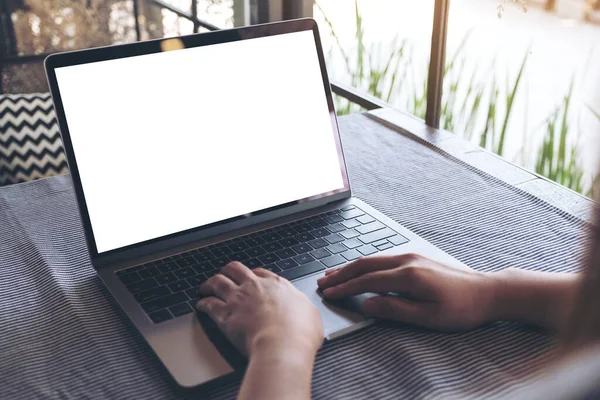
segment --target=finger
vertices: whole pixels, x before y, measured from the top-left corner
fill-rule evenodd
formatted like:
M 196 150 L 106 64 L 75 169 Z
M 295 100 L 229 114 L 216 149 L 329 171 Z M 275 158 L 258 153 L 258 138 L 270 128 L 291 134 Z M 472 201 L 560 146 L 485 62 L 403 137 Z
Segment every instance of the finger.
M 196 309 L 209 315 L 212 320 L 216 321 L 221 321 L 225 313 L 225 302 L 215 297 L 207 297 L 198 301 L 196 305 Z
M 251 271 L 256 275 L 262 278 L 276 277 L 277 275 L 274 273 L 268 270 L 261 268 L 256 268 Z
M 337 273 L 333 273 L 322 278 L 317 281 L 318 284 L 321 289 L 325 289 L 339 284 L 357 277 L 371 272 L 392 269 L 404 264 L 407 260 L 407 255 L 402 255 L 400 256 L 386 256 L 364 257 L 357 260 L 337 270 Z
M 341 299 L 346 297 L 369 292 L 379 293 L 392 292 L 403 292 L 405 285 L 400 278 L 400 274 L 395 270 L 385 270 L 383 271 L 377 271 L 368 273 L 349 280 L 323 290 L 323 295 L 329 299 Z
M 222 274 L 217 274 L 212 277 L 207 281 L 202 284 L 199 289 L 200 293 L 205 296 L 214 296 L 226 301 L 230 293 L 239 287 L 231 280 L 231 279 Z
M 251 270 L 241 263 L 235 261 L 228 264 L 222 269 L 221 273 L 231 279 L 235 284 L 241 285 L 245 281 L 250 279 L 254 279 L 255 275 L 253 274 Z
M 393 297 L 380 296 L 367 299 L 362 306 L 362 311 L 364 315 L 379 318 L 387 319 L 415 325 L 427 326 L 430 319 L 431 310 L 428 304 L 416 302 L 409 300 Z

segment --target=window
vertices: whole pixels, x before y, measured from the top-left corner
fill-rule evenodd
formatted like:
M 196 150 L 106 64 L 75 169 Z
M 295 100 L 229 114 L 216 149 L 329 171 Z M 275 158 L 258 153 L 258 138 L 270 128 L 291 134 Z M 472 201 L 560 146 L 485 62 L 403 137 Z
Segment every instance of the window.
M 521 3 L 479 0 L 452 0 L 450 4 L 445 77 L 443 88 L 441 127 L 460 135 L 512 161 L 582 193 L 588 193 L 597 167 L 597 148 L 600 131 L 600 97 L 600 55 L 599 48 L 600 26 L 585 20 L 585 2 L 558 1 L 554 11 L 547 11 L 555 3 L 551 0 Z
M 328 67 L 328 72 L 332 80 L 359 89 L 396 107 L 424 119 L 427 99 L 426 87 L 434 4 L 432 0 L 344 0 L 315 0 L 313 14 L 318 23 Z M 336 108 L 339 114 L 346 114 L 360 110 L 359 106 L 336 96 Z

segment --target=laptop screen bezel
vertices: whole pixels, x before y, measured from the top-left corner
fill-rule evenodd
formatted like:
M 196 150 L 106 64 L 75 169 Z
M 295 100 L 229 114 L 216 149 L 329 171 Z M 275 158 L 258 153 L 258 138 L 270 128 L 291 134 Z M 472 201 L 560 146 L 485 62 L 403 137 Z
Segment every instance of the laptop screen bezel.
M 47 57 L 44 63 L 72 181 L 92 263 L 96 267 L 130 258 L 139 257 L 200 240 L 233 230 L 318 207 L 336 201 L 351 197 L 351 190 L 331 91 L 317 25 L 313 19 L 301 19 L 211 32 L 121 45 L 54 54 Z M 332 129 L 341 161 L 340 165 L 344 187 L 331 193 L 318 195 L 257 211 L 249 215 L 243 215 L 148 240 L 100 253 L 98 251 L 73 148 L 66 118 L 54 69 L 63 67 L 144 55 L 162 52 L 166 41 L 176 40 L 184 48 L 197 47 L 303 31 L 313 31 L 327 103 L 332 124 Z

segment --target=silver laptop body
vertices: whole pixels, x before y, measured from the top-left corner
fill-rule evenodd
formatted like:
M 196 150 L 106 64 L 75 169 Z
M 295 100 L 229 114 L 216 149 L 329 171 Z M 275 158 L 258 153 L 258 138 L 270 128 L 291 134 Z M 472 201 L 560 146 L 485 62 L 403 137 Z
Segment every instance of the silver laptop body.
M 352 197 L 317 26 L 311 18 L 153 41 L 51 55 L 45 65 L 93 267 L 128 317 L 179 385 L 190 388 L 232 374 L 233 368 L 203 330 L 192 308 L 195 285 L 215 272 L 224 259 L 244 254 L 246 264 L 269 267 L 288 279 L 314 303 L 321 313 L 328 341 L 373 323 L 355 312 L 367 295 L 337 305 L 326 303 L 318 293 L 316 282 L 328 268 L 337 268 L 361 255 L 419 253 L 457 266 L 461 263 L 358 199 Z M 223 248 L 234 253 L 222 257 Z

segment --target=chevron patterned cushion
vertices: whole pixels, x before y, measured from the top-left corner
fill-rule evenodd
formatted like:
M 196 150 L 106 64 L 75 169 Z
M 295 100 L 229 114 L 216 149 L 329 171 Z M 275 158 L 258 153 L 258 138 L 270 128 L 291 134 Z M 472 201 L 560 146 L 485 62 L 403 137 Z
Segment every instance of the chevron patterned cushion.
M 0 186 L 66 173 L 68 171 L 58 127 L 55 118 L 51 97 L 49 93 L 38 93 L 34 94 L 15 94 L 0 95 Z

